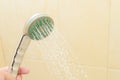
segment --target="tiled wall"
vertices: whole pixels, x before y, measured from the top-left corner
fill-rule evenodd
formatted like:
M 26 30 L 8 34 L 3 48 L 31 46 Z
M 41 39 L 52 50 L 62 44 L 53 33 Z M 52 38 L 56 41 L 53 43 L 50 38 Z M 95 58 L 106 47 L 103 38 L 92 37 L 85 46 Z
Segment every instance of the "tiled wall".
M 119 6 L 120 2 L 119 0 L 11 0 L 13 1 L 5 0 L 1 0 L 0 3 L 0 33 L 2 41 L 2 46 L 5 57 L 4 57 L 7 63 L 6 65 L 8 65 L 10 61 L 12 54 L 16 48 L 21 37 L 23 30 L 25 21 L 33 14 L 37 12 L 41 13 L 46 13 L 50 15 L 54 20 L 55 22 L 55 26 L 57 26 L 62 35 L 63 35 L 70 44 L 70 48 L 71 48 L 73 52 L 69 55 L 71 63 L 75 65 L 72 66 L 76 67 L 81 66 L 84 71 L 86 75 L 86 80 L 119 80 L 120 78 L 120 61 L 119 63 L 120 57 L 120 36 L 119 38 L 120 31 L 120 27 L 119 29 L 120 23 L 119 21 L 120 17 L 119 15 L 120 13 L 119 9 L 120 5 Z M 40 79 L 45 80 L 55 80 L 50 74 L 48 71 L 44 62 L 30 59 L 28 58 L 31 58 L 29 54 L 31 54 L 35 56 L 41 56 L 40 54 L 36 54 L 36 53 L 40 53 L 39 48 L 33 48 L 37 46 L 32 42 L 29 47 L 27 51 L 22 65 L 25 66 L 29 67 L 31 69 L 31 73 L 23 78 L 26 80 Z M 3 57 L 0 57 L 0 62 L 3 62 L 1 61 Z
M 0 67 L 6 66 L 5 65 L 5 61 L 4 56 L 3 52 L 4 54 L 2 44 L 1 38 L 0 40 Z
M 76 59 L 76 63 L 81 64 L 82 64 L 84 68 L 88 75 L 88 80 L 107 80 L 107 65 L 108 47 L 108 32 L 109 26 L 108 28 L 109 22 L 109 1 L 105 0 L 78 0 L 74 0 L 74 4 L 73 5 L 73 0 L 64 0 L 66 1 L 61 0 L 60 3 L 62 5 L 60 8 L 60 20 L 61 26 L 66 26 L 60 31 L 64 32 L 64 34 L 70 42 L 72 46 L 72 50 L 74 50 L 74 54 L 70 55 L 75 57 L 72 59 Z M 67 31 L 65 30 L 70 29 Z M 72 35 L 69 35 L 70 34 Z
M 120 46 L 120 41 L 119 43 L 120 39 L 120 35 L 119 37 L 120 31 L 120 14 L 119 16 L 120 12 L 120 9 L 119 11 L 120 4 L 119 6 L 120 2 L 119 0 L 112 0 L 111 3 L 111 10 L 110 25 L 110 37 L 109 41 L 110 39 L 109 50 L 109 61 L 108 66 L 109 68 L 108 72 L 109 80 L 119 80 L 120 78 L 119 74 L 120 76 L 120 61 L 119 63 L 120 59 L 120 48 L 119 50 Z

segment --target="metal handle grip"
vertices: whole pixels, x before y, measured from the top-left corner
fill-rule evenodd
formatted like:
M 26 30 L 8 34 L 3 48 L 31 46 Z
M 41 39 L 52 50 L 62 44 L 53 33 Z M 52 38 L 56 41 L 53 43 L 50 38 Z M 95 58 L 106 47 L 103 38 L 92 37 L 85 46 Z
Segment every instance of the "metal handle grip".
M 19 69 L 21 63 L 24 56 L 24 54 L 29 45 L 29 44 L 31 40 L 29 37 L 30 36 L 24 35 L 23 35 L 18 46 L 18 48 L 17 48 L 12 60 L 12 61 L 9 68 L 10 73 L 14 76 L 12 77 L 16 77 L 18 73 L 18 69 Z

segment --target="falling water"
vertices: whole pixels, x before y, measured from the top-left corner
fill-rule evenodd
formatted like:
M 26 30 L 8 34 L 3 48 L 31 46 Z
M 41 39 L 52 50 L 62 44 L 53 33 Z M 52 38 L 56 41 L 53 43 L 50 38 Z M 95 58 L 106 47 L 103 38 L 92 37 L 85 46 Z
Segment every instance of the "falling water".
M 66 44 L 65 46 L 66 42 L 65 39 L 63 37 L 59 32 L 57 29 L 54 29 L 52 33 L 46 38 L 42 40 L 38 41 L 36 41 L 36 43 L 39 48 L 41 52 L 42 59 L 45 63 L 46 62 L 47 65 L 51 73 L 52 74 L 57 77 L 57 80 L 87 80 L 87 76 L 84 71 L 84 70 L 80 68 L 82 67 L 78 67 L 81 69 L 79 70 L 77 70 L 76 66 L 75 69 L 71 67 L 73 66 L 70 64 L 69 63 L 68 57 L 70 53 L 69 49 L 67 49 Z M 75 74 L 79 75 L 77 76 L 73 74 L 73 70 L 76 70 L 76 73 Z

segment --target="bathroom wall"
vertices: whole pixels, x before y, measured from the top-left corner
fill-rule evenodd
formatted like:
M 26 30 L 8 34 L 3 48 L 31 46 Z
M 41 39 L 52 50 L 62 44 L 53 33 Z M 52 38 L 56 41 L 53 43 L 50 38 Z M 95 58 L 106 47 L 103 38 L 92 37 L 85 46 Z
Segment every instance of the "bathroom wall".
M 109 9 L 110 4 L 109 0 L 83 0 L 85 1 L 81 0 L 67 0 L 63 1 L 60 1 L 61 6 L 60 7 L 60 24 L 61 26 L 65 26 L 61 31 L 63 32 L 68 41 L 70 41 L 70 42 L 72 46 L 72 50 L 74 50 L 74 54 L 71 55 L 77 64 L 82 64 L 87 74 L 88 80 L 107 80 L 107 68 L 108 62 L 107 64 L 108 50 L 108 45 L 109 25 Z M 70 29 L 67 31 L 65 30 Z
M 0 67 L 6 66 L 5 65 L 5 61 L 3 52 L 2 48 L 3 49 L 2 45 L 2 41 L 0 39 Z
M 119 11 L 120 4 L 119 6 L 120 2 L 119 0 L 112 0 L 111 3 L 111 9 L 110 24 L 110 33 L 109 37 L 110 35 L 109 42 L 110 42 L 109 47 L 109 55 L 108 59 L 109 59 L 108 65 L 109 69 L 108 74 L 109 77 L 108 80 L 119 80 L 120 78 L 120 62 L 119 64 L 120 58 L 119 59 L 120 56 L 120 48 L 119 50 L 120 46 L 120 42 L 119 44 L 120 38 L 119 34 L 120 36 L 120 14 L 119 16 L 120 12 L 120 9 Z
M 120 36 L 119 38 L 120 31 L 119 24 L 120 26 L 119 20 L 120 18 L 119 13 L 120 13 L 119 9 L 119 5 L 120 1 L 118 0 L 10 0 L 12 1 L 6 0 L 0 0 L 0 38 L 1 42 L 0 55 L 0 62 L 1 66 L 6 65 L 4 64 L 9 65 L 10 61 L 15 50 L 22 35 L 25 23 L 28 18 L 35 13 L 45 13 L 49 15 L 53 18 L 55 22 L 55 26 L 58 27 L 60 33 L 63 35 L 70 45 L 69 47 L 72 51 L 73 52 L 69 55 L 71 63 L 75 65 L 72 66 L 76 67 L 81 66 L 84 71 L 86 75 L 86 80 L 118 80 L 120 79 L 119 74 L 120 76 L 120 66 L 119 62 L 120 58 L 119 51 L 120 53 L 120 46 L 119 42 Z M 34 42 L 35 41 L 32 41 L 25 55 L 22 65 L 25 66 L 29 67 L 31 69 L 31 73 L 28 75 L 24 76 L 24 80 L 42 79 L 43 80 L 54 80 L 56 79 L 52 76 L 51 76 L 44 62 L 36 60 L 33 60 L 30 56 L 30 54 L 36 56 L 40 56 L 41 58 L 41 55 L 36 53 L 40 53 L 39 48 L 35 48 L 36 46 Z

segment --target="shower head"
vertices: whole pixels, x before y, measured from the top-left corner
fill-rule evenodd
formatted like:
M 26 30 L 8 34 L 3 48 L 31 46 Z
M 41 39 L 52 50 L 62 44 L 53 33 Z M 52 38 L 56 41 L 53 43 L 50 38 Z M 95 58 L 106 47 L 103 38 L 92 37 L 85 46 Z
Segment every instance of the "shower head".
M 26 23 L 25 26 L 24 33 L 17 48 L 12 60 L 12 61 L 9 68 L 10 73 L 15 77 L 17 76 L 19 67 L 20 67 L 20 65 L 24 56 L 24 54 L 29 45 L 31 40 L 41 40 L 45 38 L 50 35 L 50 34 L 53 30 L 54 23 L 51 17 L 50 17 L 46 15 L 37 13 L 38 14 L 36 14 L 31 17 L 30 18 Z
M 50 34 L 51 31 L 52 33 L 54 23 L 52 19 L 52 18 L 49 17 L 49 16 L 41 14 L 36 14 L 32 16 L 27 22 L 25 26 L 26 26 L 26 27 L 25 31 L 26 29 L 25 33 L 33 40 L 38 40 L 42 39 L 46 37 Z

